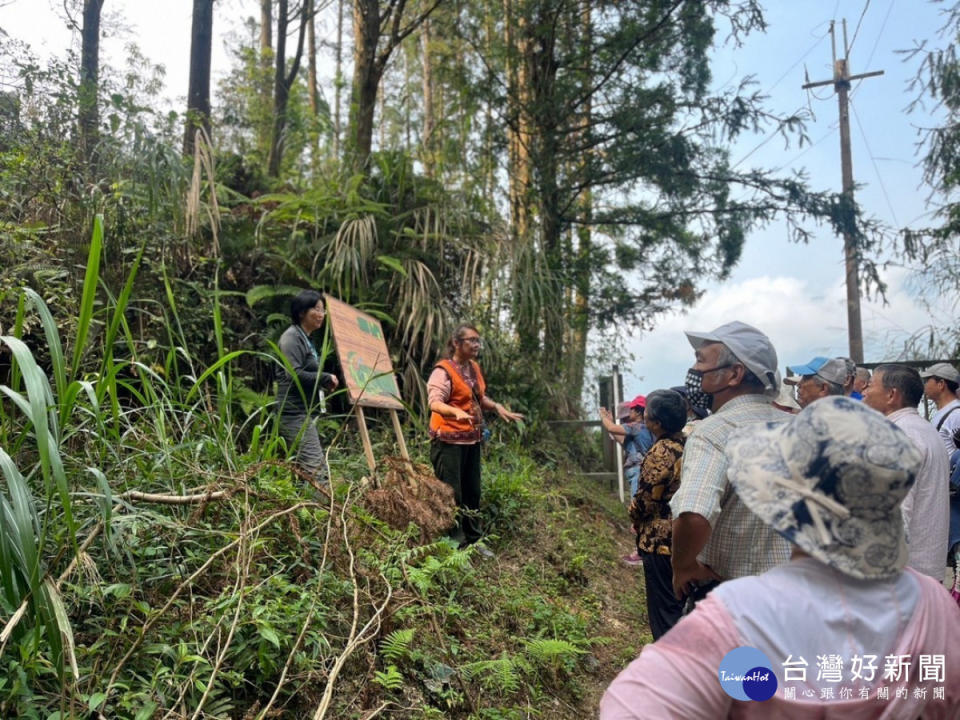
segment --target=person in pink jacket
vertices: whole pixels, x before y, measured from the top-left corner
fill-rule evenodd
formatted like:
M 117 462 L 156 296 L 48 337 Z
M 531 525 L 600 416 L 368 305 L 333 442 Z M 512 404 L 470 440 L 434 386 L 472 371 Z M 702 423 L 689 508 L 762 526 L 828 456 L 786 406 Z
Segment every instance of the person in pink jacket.
M 814 402 L 785 424 L 771 424 L 734 437 L 727 448 L 730 482 L 747 508 L 793 544 L 790 562 L 761 574 L 722 583 L 661 639 L 650 645 L 609 686 L 600 704 L 601 720 L 715 720 L 719 718 L 797 719 L 960 718 L 960 610 L 940 583 L 909 568 L 900 507 L 922 463 L 921 454 L 904 432 L 875 411 L 846 397 L 829 397 Z

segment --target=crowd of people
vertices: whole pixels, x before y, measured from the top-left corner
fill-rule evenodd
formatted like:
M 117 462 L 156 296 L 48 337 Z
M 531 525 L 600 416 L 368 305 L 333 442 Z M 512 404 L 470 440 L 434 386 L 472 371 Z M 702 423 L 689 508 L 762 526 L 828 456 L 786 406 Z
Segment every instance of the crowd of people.
M 706 333 L 686 332 L 695 360 L 682 386 L 635 397 L 618 425 L 604 408 L 599 415 L 606 430 L 617 437 L 639 437 L 638 425 L 645 425 L 654 440 L 645 452 L 623 443 L 637 472 L 629 512 L 644 573 L 648 620 L 654 641 L 610 685 L 600 706 L 603 720 L 634 718 L 917 718 L 960 717 L 960 608 L 943 583 L 950 563 L 956 568 L 960 546 L 960 462 L 959 371 L 947 362 L 919 370 L 903 364 L 882 364 L 871 372 L 846 358 L 819 357 L 788 367 L 782 380 L 775 349 L 766 334 L 742 322 L 731 322 Z M 766 677 L 763 697 L 747 695 L 725 683 L 724 665 L 746 650 L 768 660 L 767 675 L 753 663 L 741 668 L 737 688 Z M 917 411 L 924 397 L 938 407 L 931 421 Z M 864 659 L 899 666 L 863 670 Z M 925 668 L 938 659 L 936 673 Z
M 629 565 L 642 565 L 647 615 L 653 641 L 612 683 L 601 701 L 600 718 L 828 718 L 960 718 L 960 607 L 944 586 L 948 563 L 960 574 L 960 371 L 945 362 L 921 370 L 891 362 L 867 371 L 846 358 L 819 357 L 788 367 L 782 379 L 775 349 L 766 334 L 742 322 L 730 322 L 710 332 L 686 332 L 695 359 L 682 385 L 636 396 L 612 413 L 601 407 L 600 422 L 622 446 L 631 499 L 628 512 L 634 531 L 634 549 L 621 560 Z M 481 444 L 485 434 L 485 411 L 514 422 L 524 417 L 491 399 L 477 358 L 483 343 L 476 327 L 465 323 L 456 328 L 428 379 L 430 457 L 437 477 L 453 489 L 458 510 L 451 541 L 489 556 L 479 521 Z M 284 361 L 277 396 L 281 434 L 296 451 L 297 463 L 322 484 L 329 475 L 314 421 L 317 394 L 338 387 L 336 375 L 325 373 L 309 336 L 325 322 L 321 295 L 303 290 L 291 303 L 291 325 L 279 339 Z M 929 422 L 918 413 L 924 397 L 937 408 Z

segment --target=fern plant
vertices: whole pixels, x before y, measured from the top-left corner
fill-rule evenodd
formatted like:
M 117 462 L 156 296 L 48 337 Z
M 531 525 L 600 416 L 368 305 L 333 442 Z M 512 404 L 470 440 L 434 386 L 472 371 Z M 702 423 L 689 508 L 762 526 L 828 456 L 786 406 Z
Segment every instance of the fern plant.
M 462 550 L 454 548 L 446 542 L 433 544 L 441 556 L 430 554 L 424 556 L 418 567 L 408 567 L 408 575 L 412 584 L 422 595 L 427 596 L 430 592 L 448 582 L 461 577 L 471 569 L 470 560 L 471 551 L 467 549 Z
M 404 684 L 404 680 L 403 676 L 399 671 L 396 666 L 391 664 L 387 666 L 386 670 L 382 672 L 378 671 L 374 671 L 374 681 L 383 688 L 390 691 L 400 689 Z
M 531 670 L 531 666 L 523 656 L 514 656 L 504 652 L 499 658 L 468 663 L 460 667 L 466 679 L 478 680 L 485 689 L 503 694 L 514 694 L 522 688 L 522 676 Z
M 526 648 L 526 654 L 535 666 L 548 670 L 555 678 L 561 671 L 572 672 L 580 655 L 586 654 L 586 651 L 565 640 L 553 638 L 540 638 L 527 641 Z
M 387 660 L 391 662 L 397 662 L 408 657 L 410 653 L 410 645 L 413 639 L 415 632 L 413 628 L 409 628 L 394 631 L 385 637 L 381 644 L 380 651 L 382 656 Z

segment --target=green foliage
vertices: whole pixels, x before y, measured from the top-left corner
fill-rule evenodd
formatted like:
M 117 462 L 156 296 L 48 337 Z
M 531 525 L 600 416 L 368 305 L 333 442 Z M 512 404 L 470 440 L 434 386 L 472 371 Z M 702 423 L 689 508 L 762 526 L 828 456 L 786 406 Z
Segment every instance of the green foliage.
M 415 630 L 411 628 L 398 630 L 391 633 L 381 642 L 380 653 L 387 661 L 392 662 L 398 661 L 408 656 L 409 652 L 409 647 L 415 634 Z
M 960 284 L 960 261 L 956 239 L 960 230 L 960 204 L 955 199 L 960 184 L 960 134 L 957 121 L 960 116 L 960 58 L 957 54 L 957 40 L 960 35 L 960 6 L 954 4 L 943 7 L 939 41 L 915 40 L 912 48 L 903 52 L 908 59 L 919 60 L 917 73 L 910 86 L 917 95 L 909 109 L 926 108 L 932 102 L 942 116 L 942 125 L 919 129 L 918 153 L 924 172 L 923 178 L 931 191 L 929 202 L 933 219 L 928 225 L 903 228 L 894 244 L 894 251 L 902 252 L 919 279 L 914 288 L 922 300 L 936 307 L 944 297 L 955 297 Z M 942 325 L 920 330 L 908 342 L 902 356 L 924 358 L 960 356 L 960 337 L 956 323 L 949 320 Z
M 522 656 L 513 656 L 503 653 L 498 659 L 479 661 L 466 664 L 460 669 L 468 679 L 478 679 L 483 687 L 494 692 L 508 695 L 518 692 L 521 688 L 524 674 L 530 672 L 531 668 Z
M 404 681 L 403 675 L 397 669 L 395 665 L 388 665 L 385 672 L 377 671 L 374 672 L 374 681 L 379 685 L 388 691 L 397 690 L 403 687 Z
M 434 545 L 430 550 L 424 550 L 416 561 L 418 565 L 409 565 L 407 571 L 411 584 L 423 595 L 428 595 L 437 590 L 449 588 L 461 578 L 464 572 L 468 571 L 471 567 L 470 563 L 471 551 L 457 549 L 447 542 L 442 542 Z
M 96 521 L 104 522 L 103 543 L 89 546 L 81 564 L 90 570 L 73 574 L 59 592 L 46 574 L 49 562 L 71 547 L 70 538 L 37 513 L 33 493 L 9 455 L 0 457 L 10 497 L 0 496 L 0 551 L 21 546 L 26 563 L 0 555 L 0 580 L 18 591 L 1 595 L 6 611 L 29 593 L 32 611 L 1 658 L 6 678 L 0 686 L 0 707 L 5 715 L 47 717 L 65 691 L 76 705 L 119 717 L 146 717 L 177 706 L 218 716 L 241 714 L 279 685 L 279 699 L 294 712 L 309 714 L 304 691 L 344 648 L 359 592 L 362 623 L 385 581 L 415 601 L 396 604 L 393 617 L 403 625 L 383 635 L 375 652 L 381 665 L 364 673 L 360 656 L 348 658 L 349 680 L 336 692 L 337 712 L 346 715 L 362 678 L 386 697 L 404 696 L 427 718 L 464 712 L 468 694 L 480 689 L 486 695 L 477 717 L 513 717 L 544 692 L 574 692 L 579 659 L 593 642 L 580 613 L 565 609 L 561 595 L 541 596 L 571 586 L 545 566 L 513 585 L 487 577 L 472 549 L 459 550 L 445 540 L 409 547 L 410 534 L 393 534 L 352 503 L 350 484 L 337 488 L 335 505 L 307 506 L 270 525 L 262 519 L 305 499 L 284 467 L 265 465 L 279 450 L 272 421 L 256 405 L 249 415 L 238 410 L 228 372 L 243 356 L 215 338 L 221 356 L 205 366 L 181 342 L 187 337 L 172 282 L 166 283 L 168 304 L 162 310 L 170 329 L 169 346 L 156 345 L 154 361 L 115 359 L 138 349 L 130 339 L 128 279 L 117 299 L 106 288 L 89 321 L 121 341 L 111 353 L 87 343 L 85 357 L 102 355 L 101 368 L 66 409 L 18 339 L 9 338 L 24 391 L 2 388 L 20 414 L 3 414 L 0 426 L 21 460 L 30 459 L 26 441 L 37 433 L 31 401 L 36 390 L 53 411 L 38 416 L 71 442 L 71 456 L 61 460 L 71 488 L 90 488 L 66 495 L 83 538 Z M 490 523 L 504 538 L 540 526 L 536 510 L 545 498 L 536 464 L 513 447 L 502 446 L 488 462 Z M 143 505 L 124 493 L 130 489 L 179 495 L 228 488 L 237 493 L 199 509 Z M 343 522 L 356 553 L 351 561 L 332 525 Z M 65 681 L 51 669 L 71 664 L 57 658 L 75 658 L 76 667 Z M 62 388 L 76 387 L 69 363 L 63 362 Z M 29 296 L 36 312 L 52 314 L 39 296 Z M 50 345 L 57 346 L 56 322 L 48 322 Z M 59 497 L 55 482 L 44 486 L 48 500 Z M 32 315 L 24 301 L 24 321 Z
M 579 656 L 585 654 L 584 650 L 565 640 L 553 638 L 538 638 L 527 643 L 526 652 L 531 661 L 535 666 L 547 669 L 554 677 L 562 671 L 572 672 Z

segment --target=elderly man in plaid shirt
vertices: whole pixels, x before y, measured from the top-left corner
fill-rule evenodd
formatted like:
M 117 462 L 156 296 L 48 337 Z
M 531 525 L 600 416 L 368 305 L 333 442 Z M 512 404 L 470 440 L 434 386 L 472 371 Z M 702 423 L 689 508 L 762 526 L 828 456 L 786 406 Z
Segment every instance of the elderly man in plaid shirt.
M 686 443 L 680 485 L 670 504 L 673 517 L 673 587 L 677 598 L 688 597 L 688 609 L 720 581 L 762 573 L 789 560 L 789 544 L 749 510 L 732 490 L 727 476 L 728 462 L 725 453 L 726 442 L 733 431 L 751 424 L 780 423 L 788 417 L 771 406 L 771 401 L 777 394 L 780 382 L 776 352 L 767 336 L 755 328 L 742 322 L 730 322 L 708 333 L 685 333 L 695 351 L 696 363 L 688 372 L 686 385 L 691 402 L 712 408 L 712 414 L 698 424 Z

